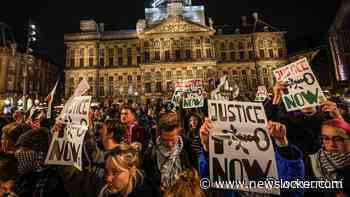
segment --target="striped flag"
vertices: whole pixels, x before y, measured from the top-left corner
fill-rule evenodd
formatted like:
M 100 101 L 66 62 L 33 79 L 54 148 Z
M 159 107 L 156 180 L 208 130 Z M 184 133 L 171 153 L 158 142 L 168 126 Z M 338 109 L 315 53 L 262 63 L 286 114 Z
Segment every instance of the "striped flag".
M 51 106 L 53 101 L 54 95 L 59 82 L 59 81 L 58 79 L 54 87 L 50 93 L 46 98 L 46 99 L 48 103 L 47 119 L 50 119 L 51 117 L 52 106 Z

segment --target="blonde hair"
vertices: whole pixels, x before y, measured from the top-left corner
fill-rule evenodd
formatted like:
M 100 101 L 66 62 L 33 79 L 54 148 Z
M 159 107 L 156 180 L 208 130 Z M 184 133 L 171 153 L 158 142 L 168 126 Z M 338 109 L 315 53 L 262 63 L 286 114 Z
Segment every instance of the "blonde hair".
M 200 178 L 198 174 L 196 169 L 192 169 L 190 170 L 186 170 L 178 174 L 178 179 L 175 184 L 171 186 L 165 191 L 164 196 L 165 197 L 189 197 L 187 196 L 196 197 L 205 197 L 205 196 L 200 187 Z
M 139 153 L 139 149 L 136 145 L 120 144 L 117 149 L 113 151 L 109 154 L 109 157 L 111 157 L 112 165 L 113 163 L 114 167 L 125 171 L 128 171 L 130 175 L 129 180 L 129 182 L 124 191 L 127 195 L 131 193 L 135 188 L 138 183 L 142 184 L 143 180 L 143 176 L 140 170 L 139 169 L 140 162 Z

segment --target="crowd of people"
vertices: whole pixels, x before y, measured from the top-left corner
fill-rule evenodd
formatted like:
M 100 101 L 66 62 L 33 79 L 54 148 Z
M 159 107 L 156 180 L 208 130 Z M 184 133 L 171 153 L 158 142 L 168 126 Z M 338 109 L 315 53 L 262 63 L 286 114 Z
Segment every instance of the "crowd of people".
M 210 188 L 205 190 L 200 187 L 200 178 L 209 178 L 209 135 L 212 124 L 208 118 L 208 107 L 189 109 L 174 108 L 159 103 L 155 105 L 120 104 L 92 107 L 89 116 L 89 129 L 84 137 L 82 156 L 82 171 L 78 170 L 72 166 L 46 165 L 45 161 L 53 134 L 62 130 L 64 126 L 53 119 L 46 119 L 45 109 L 38 109 L 27 112 L 17 110 L 10 116 L 1 116 L 0 121 L 0 197 L 10 196 L 27 197 L 81 196 L 92 197 L 109 197 L 113 196 L 126 197 L 152 197 L 163 196 L 167 197 L 242 196 L 272 196 L 272 195 L 230 190 L 221 190 Z M 349 110 L 330 98 L 317 107 L 307 108 L 300 111 L 287 112 L 281 101 L 281 93 L 285 87 L 278 84 L 274 86 L 272 98 L 268 98 L 263 103 L 268 121 L 267 129 L 273 141 L 279 179 L 288 180 L 343 180 L 343 189 L 282 189 L 281 196 L 306 196 L 343 197 L 350 196 L 350 137 Z

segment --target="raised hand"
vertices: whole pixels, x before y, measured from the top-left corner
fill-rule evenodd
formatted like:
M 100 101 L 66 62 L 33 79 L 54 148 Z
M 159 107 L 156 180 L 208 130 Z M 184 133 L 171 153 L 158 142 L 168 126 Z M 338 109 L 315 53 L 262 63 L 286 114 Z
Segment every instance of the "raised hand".
M 268 131 L 270 135 L 275 141 L 278 146 L 287 146 L 288 144 L 288 142 L 286 134 L 287 132 L 286 127 L 285 125 L 278 122 L 269 121 L 267 127 Z

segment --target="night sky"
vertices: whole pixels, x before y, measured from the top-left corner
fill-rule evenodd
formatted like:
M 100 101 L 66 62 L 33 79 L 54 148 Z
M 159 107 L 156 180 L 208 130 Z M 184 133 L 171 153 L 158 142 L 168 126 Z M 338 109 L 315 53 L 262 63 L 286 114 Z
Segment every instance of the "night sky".
M 64 55 L 63 44 L 63 35 L 67 33 L 79 31 L 79 23 L 81 19 L 93 19 L 105 23 L 105 30 L 131 29 L 135 29 L 137 20 L 144 17 L 144 6 L 151 3 L 140 0 L 111 0 L 105 1 L 69 0 L 57 0 L 45 1 L 41 0 L 29 1 L 12 1 L 1 2 L 0 22 L 4 22 L 13 27 L 17 42 L 24 43 L 26 22 L 30 16 L 40 28 L 40 41 L 38 44 L 38 49 L 41 54 L 47 56 L 55 63 L 62 68 Z M 214 25 L 230 25 L 237 26 L 240 22 L 240 16 L 245 15 L 250 16 L 254 11 L 258 12 L 262 19 L 267 22 L 283 31 L 287 31 L 287 45 L 289 52 L 304 50 L 308 48 L 317 46 L 326 42 L 327 33 L 340 4 L 340 0 L 328 0 L 326 1 L 314 0 L 241 0 L 205 0 L 207 15 L 214 19 Z

